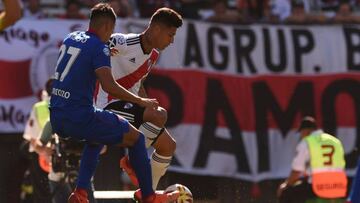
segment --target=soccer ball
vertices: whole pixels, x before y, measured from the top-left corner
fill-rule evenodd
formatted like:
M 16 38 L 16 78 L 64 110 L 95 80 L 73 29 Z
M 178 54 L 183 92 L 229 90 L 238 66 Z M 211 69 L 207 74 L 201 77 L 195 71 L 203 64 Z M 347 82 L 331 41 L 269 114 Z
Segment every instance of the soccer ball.
M 167 187 L 164 192 L 167 193 L 167 192 L 171 192 L 176 191 L 176 190 L 180 192 L 180 195 L 175 203 L 193 203 L 193 197 L 191 192 L 186 186 L 176 183 L 178 184 L 174 184 Z

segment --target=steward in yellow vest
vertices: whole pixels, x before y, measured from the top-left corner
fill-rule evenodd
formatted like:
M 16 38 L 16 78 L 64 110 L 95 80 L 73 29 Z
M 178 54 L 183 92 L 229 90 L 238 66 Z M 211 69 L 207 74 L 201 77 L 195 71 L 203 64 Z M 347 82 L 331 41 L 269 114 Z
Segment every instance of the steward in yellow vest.
M 312 179 L 312 188 L 314 192 L 318 197 L 325 198 L 338 198 L 345 197 L 347 189 L 347 179 L 345 171 L 345 165 L 344 152 L 343 147 L 340 140 L 328 134 L 321 132 L 315 132 L 305 138 L 304 138 L 308 145 L 310 154 L 310 164 Z
M 28 122 L 26 124 L 24 133 L 23 137 L 29 144 L 29 156 L 30 166 L 29 170 L 32 178 L 31 183 L 33 187 L 33 193 L 32 195 L 34 202 L 51 202 L 51 197 L 48 175 L 50 168 L 50 156 L 53 150 L 49 147 L 44 147 L 40 149 L 40 144 L 39 138 L 43 129 L 45 125 L 49 119 L 49 100 L 44 90 L 43 92 L 43 101 L 38 102 L 33 105 Z M 47 83 L 51 84 L 50 79 Z M 45 89 L 48 91 L 48 88 Z
M 49 110 L 48 105 L 49 107 L 49 103 L 48 99 L 43 101 L 38 102 L 33 106 L 33 110 L 35 113 L 37 121 L 38 124 L 40 129 L 43 129 L 45 125 L 49 119 Z M 50 169 L 50 167 L 48 157 L 45 156 L 41 154 L 39 154 L 39 164 L 40 166 L 45 172 L 49 173 Z
M 292 170 L 286 181 L 279 186 L 278 192 L 279 202 L 282 203 L 291 203 L 304 202 L 309 199 L 317 197 L 328 199 L 333 199 L 345 197 L 347 189 L 347 179 L 345 171 L 345 163 L 343 147 L 339 139 L 318 129 L 314 118 L 310 117 L 305 117 L 300 124 L 298 131 L 302 139 L 296 149 L 296 155 L 293 160 L 292 165 Z M 307 179 L 302 179 L 302 176 L 308 176 Z

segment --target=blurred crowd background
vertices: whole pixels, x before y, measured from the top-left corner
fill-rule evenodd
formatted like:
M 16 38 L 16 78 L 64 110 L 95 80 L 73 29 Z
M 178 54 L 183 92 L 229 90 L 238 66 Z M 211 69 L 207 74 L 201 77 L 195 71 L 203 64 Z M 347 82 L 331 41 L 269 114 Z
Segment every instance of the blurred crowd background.
M 172 8 L 180 12 L 185 19 L 190 19 L 224 23 L 248 24 L 251 23 L 270 23 L 279 24 L 290 23 L 305 24 L 310 23 L 314 24 L 345 23 L 360 23 L 360 0 L 109 0 L 111 4 L 120 18 L 149 18 L 155 10 L 164 6 Z M 25 10 L 24 14 L 24 18 L 40 19 L 45 18 L 80 19 L 86 19 L 90 8 L 99 1 L 91 0 L 23 0 Z

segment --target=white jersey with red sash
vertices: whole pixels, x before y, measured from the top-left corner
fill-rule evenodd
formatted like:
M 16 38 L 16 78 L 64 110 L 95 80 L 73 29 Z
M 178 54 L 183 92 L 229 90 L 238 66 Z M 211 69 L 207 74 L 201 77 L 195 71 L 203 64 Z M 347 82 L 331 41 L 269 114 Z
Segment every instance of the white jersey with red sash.
M 140 34 L 126 34 L 116 33 L 111 36 L 109 43 L 110 48 L 114 48 L 118 50 L 118 54 L 111 57 L 112 74 L 117 82 L 119 84 L 131 92 L 137 95 L 139 91 L 141 84 L 142 79 L 146 77 L 151 70 L 152 67 L 156 62 L 159 56 L 159 52 L 154 48 L 149 54 L 145 54 L 141 46 L 140 39 Z M 95 105 L 99 108 L 103 108 L 114 101 L 118 100 L 113 97 L 104 91 L 101 87 L 101 85 L 98 85 L 95 94 Z

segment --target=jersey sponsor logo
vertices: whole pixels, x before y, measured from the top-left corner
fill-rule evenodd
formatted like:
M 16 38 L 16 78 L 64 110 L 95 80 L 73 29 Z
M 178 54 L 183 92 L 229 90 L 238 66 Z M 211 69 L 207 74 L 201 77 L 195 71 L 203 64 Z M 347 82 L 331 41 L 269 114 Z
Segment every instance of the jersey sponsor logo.
M 54 88 L 52 90 L 52 95 L 54 95 L 62 97 L 66 99 L 67 99 L 71 96 L 70 92 L 65 91 L 60 89 Z
M 103 51 L 106 56 L 110 56 L 110 51 L 108 47 L 105 47 L 103 50 Z

